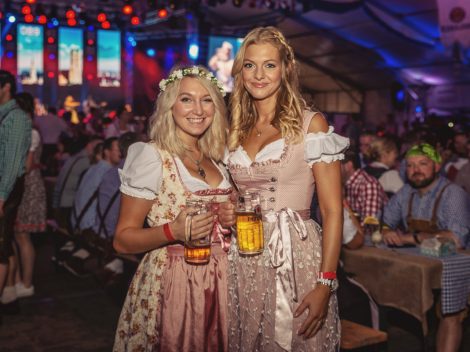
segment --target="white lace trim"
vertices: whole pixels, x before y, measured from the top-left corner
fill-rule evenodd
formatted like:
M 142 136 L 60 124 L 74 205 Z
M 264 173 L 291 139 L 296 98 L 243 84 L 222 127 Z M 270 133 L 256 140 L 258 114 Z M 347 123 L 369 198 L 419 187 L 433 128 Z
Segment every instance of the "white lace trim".
M 330 125 L 327 132 L 308 133 L 305 142 L 305 159 L 310 167 L 313 163 L 320 162 L 332 163 L 333 161 L 345 159 L 343 153 L 349 146 L 349 139 L 334 133 L 334 128 Z
M 342 154 L 332 155 L 323 155 L 319 158 L 314 160 L 310 160 L 309 159 L 308 164 L 310 167 L 314 164 L 320 162 L 331 163 L 338 160 L 343 160 L 344 158 L 344 154 L 340 153 Z

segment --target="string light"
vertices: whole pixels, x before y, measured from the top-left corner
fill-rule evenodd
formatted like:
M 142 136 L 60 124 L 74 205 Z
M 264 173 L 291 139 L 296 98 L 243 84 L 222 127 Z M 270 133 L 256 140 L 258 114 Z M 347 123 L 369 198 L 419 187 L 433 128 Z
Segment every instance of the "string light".
M 23 7 L 22 5 L 21 11 L 23 15 L 27 15 L 32 13 L 31 7 L 28 5 L 24 5 Z
M 167 9 L 163 8 L 162 8 L 158 10 L 157 15 L 159 18 L 163 18 L 162 19 L 167 17 L 168 16 L 168 12 Z
M 66 12 L 66 18 L 70 20 L 71 19 L 75 19 L 76 15 L 75 11 L 72 9 L 68 9 Z
M 132 16 L 131 20 L 131 24 L 134 25 L 139 25 L 140 23 L 140 18 L 137 16 Z
M 133 13 L 133 9 L 132 5 L 128 4 L 127 4 L 123 6 L 122 10 L 123 14 L 127 15 L 131 15 Z
M 37 18 L 38 23 L 42 24 L 46 24 L 47 22 L 47 17 L 45 15 L 42 15 L 38 16 L 38 20 Z
M 105 22 L 107 19 L 107 17 L 105 13 L 103 12 L 99 12 L 97 16 L 97 21 L 101 23 Z

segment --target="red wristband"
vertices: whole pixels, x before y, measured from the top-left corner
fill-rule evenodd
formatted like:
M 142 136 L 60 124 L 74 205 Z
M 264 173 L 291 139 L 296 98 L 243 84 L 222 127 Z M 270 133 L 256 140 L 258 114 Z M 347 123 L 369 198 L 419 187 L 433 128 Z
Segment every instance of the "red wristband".
M 165 223 L 163 226 L 163 230 L 165 237 L 169 240 L 167 241 L 171 242 L 175 241 L 175 239 L 169 225 L 169 223 Z
M 324 279 L 326 279 L 333 280 L 337 278 L 336 272 L 334 271 L 330 271 L 332 272 L 319 272 L 319 278 Z

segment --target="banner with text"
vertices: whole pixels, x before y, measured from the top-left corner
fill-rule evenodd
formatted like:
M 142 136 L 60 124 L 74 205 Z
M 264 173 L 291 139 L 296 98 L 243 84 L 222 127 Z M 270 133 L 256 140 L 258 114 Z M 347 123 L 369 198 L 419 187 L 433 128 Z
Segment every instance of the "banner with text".
M 446 46 L 451 46 L 459 42 L 462 47 L 466 48 L 470 46 L 470 0 L 437 0 L 439 15 L 439 24 L 442 43 Z

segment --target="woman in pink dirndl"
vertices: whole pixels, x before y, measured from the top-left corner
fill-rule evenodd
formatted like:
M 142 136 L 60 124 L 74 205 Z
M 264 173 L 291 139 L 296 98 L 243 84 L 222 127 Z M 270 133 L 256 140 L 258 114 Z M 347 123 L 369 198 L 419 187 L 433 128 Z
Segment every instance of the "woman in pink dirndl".
M 273 27 L 253 29 L 245 38 L 235 60 L 232 72 L 235 82 L 231 100 L 231 126 L 228 145 L 230 152 L 226 161 L 231 175 L 239 191 L 256 191 L 260 194 L 263 217 L 265 249 L 261 254 L 253 256 L 240 255 L 233 240 L 229 258 L 229 351 L 260 351 L 273 352 L 290 351 L 338 351 L 340 337 L 336 295 L 336 270 L 340 248 L 343 218 L 339 159 L 343 157 L 342 152 L 348 145 L 347 139 L 333 133 L 322 114 L 308 110 L 298 91 L 298 80 L 293 50 L 281 32 Z M 323 230 L 308 215 L 314 189 L 317 188 L 323 222 Z

